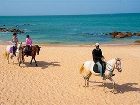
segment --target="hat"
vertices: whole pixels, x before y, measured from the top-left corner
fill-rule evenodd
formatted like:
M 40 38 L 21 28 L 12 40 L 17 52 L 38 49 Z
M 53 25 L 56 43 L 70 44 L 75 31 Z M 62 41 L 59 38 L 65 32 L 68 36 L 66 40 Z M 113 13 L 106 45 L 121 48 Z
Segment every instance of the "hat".
M 99 46 L 99 43 L 96 43 L 95 46 Z

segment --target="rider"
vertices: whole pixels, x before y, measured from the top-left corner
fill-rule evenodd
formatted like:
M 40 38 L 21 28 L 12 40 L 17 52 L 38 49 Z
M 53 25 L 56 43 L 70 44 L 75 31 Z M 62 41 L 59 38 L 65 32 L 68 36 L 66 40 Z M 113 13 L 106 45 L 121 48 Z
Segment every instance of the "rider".
M 103 57 L 101 49 L 99 47 L 99 43 L 96 43 L 95 46 L 97 48 L 93 49 L 92 53 L 93 59 L 94 62 L 96 62 L 94 63 L 98 65 L 98 69 L 100 73 L 101 76 L 103 76 L 102 64 L 101 66 L 102 62 L 102 59 Z
M 17 33 L 13 33 L 12 41 L 13 45 L 13 55 L 17 56 L 16 55 L 16 53 L 18 42 Z
M 28 57 L 30 50 L 31 52 L 32 40 L 28 34 L 26 37 L 26 49 L 27 55 Z
M 96 43 L 95 46 L 96 48 L 92 51 L 93 61 L 96 62 L 94 63 L 98 65 L 98 69 L 100 73 L 101 77 L 103 77 L 103 69 L 102 65 L 105 63 L 105 59 L 103 55 L 102 56 L 102 51 L 99 47 L 99 43 Z M 115 74 L 112 74 L 113 77 Z

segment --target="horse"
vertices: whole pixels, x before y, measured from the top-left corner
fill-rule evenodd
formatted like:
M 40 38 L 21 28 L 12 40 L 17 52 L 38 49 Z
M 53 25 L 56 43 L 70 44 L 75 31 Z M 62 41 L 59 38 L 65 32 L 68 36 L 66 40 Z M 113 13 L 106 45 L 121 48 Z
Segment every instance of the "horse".
M 8 62 L 9 65 L 9 59 L 10 57 L 12 61 L 13 59 L 13 65 L 14 63 L 13 57 L 15 57 L 15 55 L 13 53 L 13 45 L 7 45 L 6 48 L 4 55 Z M 20 43 L 18 43 L 17 49 L 16 54 L 17 52 L 17 58 L 19 64 L 22 57 L 21 55 L 22 51 L 21 46 L 22 46 L 22 42 Z
M 112 75 L 115 69 L 117 69 L 119 73 L 120 72 L 122 71 L 121 64 L 121 59 L 119 58 L 116 58 L 112 59 L 106 62 L 106 67 L 105 72 L 103 76 L 103 85 L 105 90 L 105 83 L 106 79 L 109 79 L 113 84 L 113 93 L 115 89 L 115 82 L 112 78 Z M 96 64 L 92 61 L 87 61 L 85 62 L 84 62 L 80 69 L 80 74 L 84 74 L 83 75 L 85 82 L 85 87 L 88 87 L 89 85 L 89 79 L 93 73 L 94 75 L 95 73 L 93 70 L 94 64 Z
M 39 55 L 40 49 L 40 48 L 42 48 L 37 45 L 33 45 L 35 46 L 31 46 L 31 50 L 30 54 L 27 55 L 24 50 L 25 50 L 26 46 L 24 46 L 22 47 L 23 51 L 22 56 L 22 61 L 24 62 L 25 61 L 24 57 L 25 55 L 30 56 L 32 57 L 30 63 L 31 64 L 32 64 L 32 60 L 34 60 L 36 65 L 36 67 L 37 65 L 38 67 L 37 62 L 35 58 L 36 54 Z

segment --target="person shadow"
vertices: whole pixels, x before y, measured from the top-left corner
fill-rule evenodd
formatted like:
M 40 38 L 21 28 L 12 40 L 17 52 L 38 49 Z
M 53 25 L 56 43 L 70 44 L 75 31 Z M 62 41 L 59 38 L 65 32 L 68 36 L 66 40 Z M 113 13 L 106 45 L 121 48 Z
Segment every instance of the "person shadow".
M 139 92 L 140 94 L 140 87 L 139 89 L 140 86 L 137 86 L 140 84 L 136 83 L 126 83 L 119 85 L 120 84 L 115 84 L 115 92 L 116 90 L 115 94 L 119 94 L 118 93 L 122 94 L 126 92 Z M 111 83 L 106 83 L 105 87 L 109 89 L 113 89 L 113 84 Z M 96 82 L 90 81 L 90 83 L 99 83 L 99 85 L 97 86 L 103 87 L 102 82 Z
M 61 62 L 54 62 L 56 61 L 52 62 L 48 62 L 42 61 L 37 61 L 38 66 L 36 66 L 34 62 L 31 64 L 28 62 L 24 62 L 24 64 L 25 66 L 23 67 L 41 67 L 41 69 L 45 69 L 49 67 L 52 67 L 61 66 L 60 63 Z

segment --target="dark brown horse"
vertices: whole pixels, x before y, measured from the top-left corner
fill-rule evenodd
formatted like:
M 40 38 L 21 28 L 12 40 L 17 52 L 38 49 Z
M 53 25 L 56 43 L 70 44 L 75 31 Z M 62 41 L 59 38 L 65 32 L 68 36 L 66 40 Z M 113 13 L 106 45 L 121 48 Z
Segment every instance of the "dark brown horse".
M 34 60 L 36 65 L 36 67 L 37 65 L 38 67 L 37 62 L 35 58 L 36 54 L 39 55 L 40 49 L 40 48 L 42 48 L 37 45 L 33 45 L 35 46 L 31 46 L 31 52 L 28 54 L 23 51 L 22 58 L 23 62 L 25 61 L 24 58 L 25 55 L 30 56 L 32 57 L 30 63 L 31 64 L 32 64 L 32 60 Z M 27 47 L 25 46 L 23 46 L 23 50 Z

